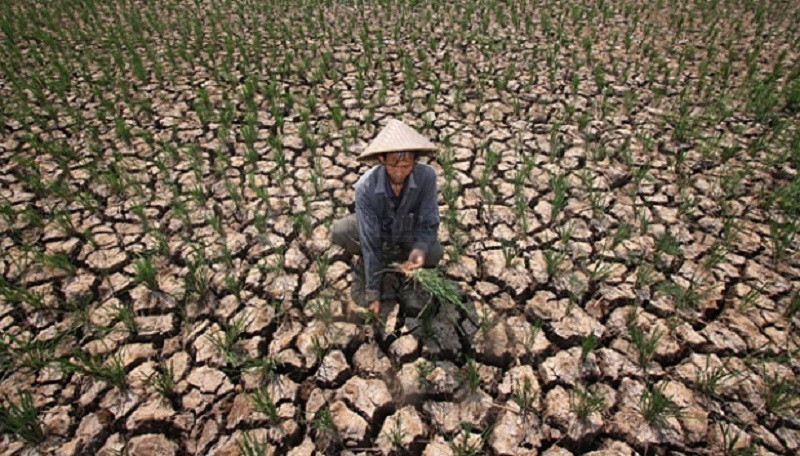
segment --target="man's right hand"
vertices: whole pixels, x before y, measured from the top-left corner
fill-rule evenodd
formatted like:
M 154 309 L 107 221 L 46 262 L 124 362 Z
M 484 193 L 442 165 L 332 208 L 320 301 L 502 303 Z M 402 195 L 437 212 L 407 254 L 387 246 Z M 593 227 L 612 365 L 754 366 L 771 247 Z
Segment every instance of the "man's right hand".
M 380 300 L 375 300 L 371 302 L 370 301 L 368 308 L 371 312 L 372 311 L 375 317 L 378 317 L 380 313 Z

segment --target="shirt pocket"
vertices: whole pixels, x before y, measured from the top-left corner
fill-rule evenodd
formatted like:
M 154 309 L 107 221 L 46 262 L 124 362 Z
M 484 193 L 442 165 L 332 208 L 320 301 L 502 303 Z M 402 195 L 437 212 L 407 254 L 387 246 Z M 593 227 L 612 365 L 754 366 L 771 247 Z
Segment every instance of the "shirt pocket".
M 410 212 L 405 215 L 402 225 L 402 230 L 405 232 L 413 232 L 416 226 L 416 215 L 414 212 Z

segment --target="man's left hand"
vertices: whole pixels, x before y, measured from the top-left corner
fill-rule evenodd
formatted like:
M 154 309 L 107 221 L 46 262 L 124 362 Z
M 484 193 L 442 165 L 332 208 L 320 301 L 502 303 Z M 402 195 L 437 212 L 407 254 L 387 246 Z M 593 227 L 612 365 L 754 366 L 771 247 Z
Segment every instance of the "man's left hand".
M 410 252 L 407 262 L 403 263 L 402 267 L 405 272 L 409 272 L 419 268 L 423 266 L 425 262 L 426 256 L 425 252 L 421 249 L 414 249 Z

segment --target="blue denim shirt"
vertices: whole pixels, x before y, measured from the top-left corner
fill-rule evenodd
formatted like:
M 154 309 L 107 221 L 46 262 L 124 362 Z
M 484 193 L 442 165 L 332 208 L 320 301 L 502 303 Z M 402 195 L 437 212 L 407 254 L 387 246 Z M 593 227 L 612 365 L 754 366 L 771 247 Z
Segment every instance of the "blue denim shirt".
M 365 268 L 366 296 L 367 302 L 380 299 L 380 290 L 381 276 L 379 272 L 383 267 L 382 248 L 383 244 L 422 249 L 428 256 L 431 246 L 436 242 L 438 227 L 440 221 L 435 168 L 423 163 L 416 163 L 405 183 L 400 203 L 394 211 L 387 190 L 387 176 L 384 164 L 376 165 L 365 173 L 355 184 L 355 202 L 358 234 Z

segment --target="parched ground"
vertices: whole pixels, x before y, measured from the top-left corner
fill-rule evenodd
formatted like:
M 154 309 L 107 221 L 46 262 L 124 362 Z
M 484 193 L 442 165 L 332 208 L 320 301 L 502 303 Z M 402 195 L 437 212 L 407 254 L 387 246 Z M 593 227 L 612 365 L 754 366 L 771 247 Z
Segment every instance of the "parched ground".
M 800 204 L 800 9 L 795 1 L 575 2 L 319 2 L 85 0 L 0 3 L 0 433 L 0 454 L 119 455 L 393 454 L 466 455 L 796 454 L 799 450 Z M 354 159 L 390 118 L 400 119 L 441 146 L 431 164 L 438 170 L 444 276 L 460 289 L 460 304 L 430 302 L 422 292 L 387 288 L 380 324 L 368 322 L 350 294 L 352 259 L 328 240 L 332 221 L 353 211 L 354 182 L 369 166 Z

